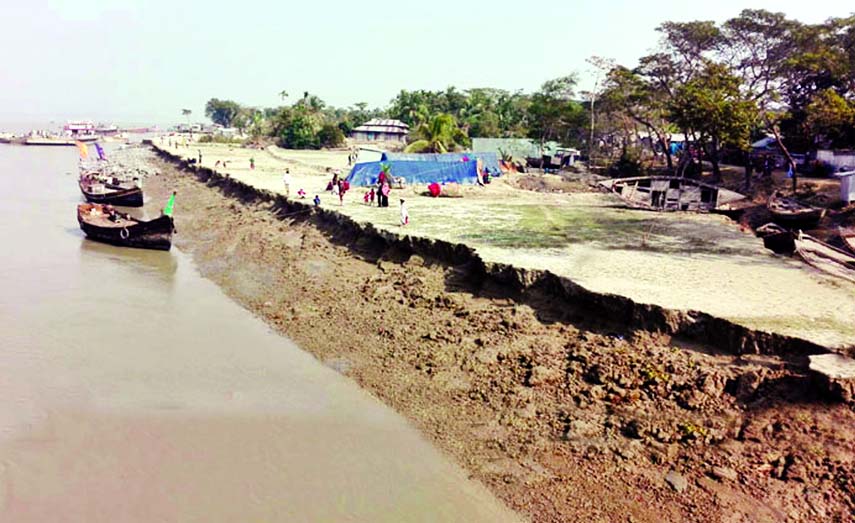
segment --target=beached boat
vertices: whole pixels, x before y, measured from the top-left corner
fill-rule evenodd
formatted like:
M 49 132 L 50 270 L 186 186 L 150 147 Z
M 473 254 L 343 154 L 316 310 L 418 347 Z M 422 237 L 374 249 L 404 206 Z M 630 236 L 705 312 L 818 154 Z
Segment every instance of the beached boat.
M 827 244 L 800 231 L 794 238 L 795 250 L 803 260 L 812 266 L 829 274 L 855 282 L 855 256 L 842 250 Z
M 79 185 L 81 192 L 88 202 L 94 203 L 133 207 L 139 207 L 143 206 L 144 201 L 142 188 L 135 181 L 127 182 L 121 181 L 114 179 L 107 181 L 97 177 L 84 175 L 79 178 Z
M 78 221 L 82 230 L 91 239 L 115 245 L 150 249 L 167 250 L 171 249 L 171 239 L 174 232 L 174 222 L 171 216 L 164 215 L 149 221 L 138 220 L 125 214 L 116 212 L 111 206 L 107 205 L 85 203 L 78 205 L 77 211 Z
M 825 215 L 826 209 L 813 207 L 791 198 L 782 197 L 779 193 L 775 193 L 768 200 L 767 207 L 776 222 L 782 225 L 808 227 L 816 225 Z
M 839 234 L 845 246 L 853 253 L 855 253 L 855 227 L 839 227 Z
M 745 196 L 739 193 L 695 180 L 668 176 L 636 177 L 612 179 L 599 182 L 601 186 L 620 197 L 627 205 L 634 208 L 664 211 L 687 211 L 704 212 L 730 208 L 736 202 L 744 200 Z
M 779 254 L 792 254 L 795 250 L 795 236 L 793 232 L 774 223 L 768 223 L 756 229 L 757 235 L 763 239 L 765 247 Z

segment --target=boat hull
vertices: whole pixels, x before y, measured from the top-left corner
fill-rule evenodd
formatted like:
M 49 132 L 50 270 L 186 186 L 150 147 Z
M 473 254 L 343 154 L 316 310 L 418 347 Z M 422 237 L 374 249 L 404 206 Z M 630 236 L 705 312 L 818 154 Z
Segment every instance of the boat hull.
M 109 227 L 101 226 L 86 218 L 86 211 L 81 210 L 82 205 L 78 209 L 78 221 L 81 229 L 89 239 L 118 246 L 169 251 L 171 247 L 171 239 L 174 232 L 174 222 L 170 216 L 162 216 L 149 221 L 139 221 L 120 227 Z
M 736 204 L 747 199 L 742 194 L 699 181 L 683 178 L 664 176 L 646 176 L 644 177 L 618 178 L 600 182 L 600 186 L 619 197 L 631 208 L 661 211 L 711 212 L 720 210 L 727 212 L 737 208 Z
M 144 203 L 143 191 L 139 187 L 123 189 L 109 189 L 104 192 L 95 192 L 88 190 L 86 186 L 81 183 L 80 188 L 81 192 L 87 201 L 91 203 L 106 204 L 128 207 L 142 207 Z
M 770 223 L 757 228 L 757 234 L 764 240 L 764 247 L 778 254 L 792 254 L 795 250 L 795 236 L 793 232 L 774 223 Z
M 815 268 L 834 276 L 850 281 L 855 283 L 855 256 L 821 241 L 806 234 L 800 232 L 794 240 L 796 253 L 807 263 Z
M 853 253 L 855 253 L 855 227 L 839 227 L 839 233 L 843 242 L 847 249 Z
M 785 198 L 778 195 L 773 195 L 767 203 L 767 207 L 775 222 L 793 229 L 808 229 L 816 226 L 826 213 L 826 209 L 813 207 L 807 205 L 790 198 Z
M 75 146 L 76 144 L 74 140 L 58 139 L 31 139 L 33 138 L 24 140 L 24 145 L 33 146 Z

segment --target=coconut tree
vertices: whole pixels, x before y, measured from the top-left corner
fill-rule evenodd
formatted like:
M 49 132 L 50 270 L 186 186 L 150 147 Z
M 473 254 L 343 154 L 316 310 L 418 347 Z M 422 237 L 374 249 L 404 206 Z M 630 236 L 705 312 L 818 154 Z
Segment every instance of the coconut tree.
M 449 114 L 439 114 L 432 117 L 426 122 L 419 125 L 414 131 L 415 140 L 406 148 L 404 152 L 417 153 L 444 153 L 454 149 L 461 143 L 466 141 L 466 136 L 458 127 L 454 117 Z
M 182 114 L 182 115 L 186 117 L 188 126 L 189 126 L 189 118 L 192 113 L 192 110 L 186 108 L 181 110 Z

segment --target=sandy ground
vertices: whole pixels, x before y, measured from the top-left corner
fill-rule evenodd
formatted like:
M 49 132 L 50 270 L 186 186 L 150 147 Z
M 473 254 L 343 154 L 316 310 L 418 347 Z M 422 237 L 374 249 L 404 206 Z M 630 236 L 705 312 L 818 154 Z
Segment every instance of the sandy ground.
M 598 194 L 550 194 L 521 190 L 501 179 L 486 189 L 468 188 L 464 198 L 430 198 L 423 196 L 424 186 L 393 191 L 389 210 L 363 205 L 364 188 L 352 188 L 341 207 L 324 189 L 335 164 L 347 174 L 347 151 L 319 151 L 253 150 L 217 145 L 194 145 L 178 149 L 156 144 L 190 159 L 202 151 L 204 165 L 212 168 L 217 160 L 229 160 L 227 169 L 216 169 L 257 187 L 284 193 L 281 174 L 287 166 L 293 175 L 292 196 L 302 187 L 310 199 L 319 193 L 323 206 L 337 208 L 354 219 L 393 231 L 473 245 L 484 260 L 553 271 L 598 292 L 625 295 L 640 303 L 652 303 L 675 309 L 703 311 L 753 328 L 795 336 L 831 347 L 855 346 L 855 285 L 825 275 L 794 259 L 774 255 L 763 247 L 761 240 L 728 219 L 717 215 L 658 213 L 621 209 L 610 196 Z M 400 229 L 397 200 L 406 197 L 412 222 L 406 229 Z M 255 158 L 256 169 L 249 169 L 249 158 Z
M 464 267 L 443 266 L 432 260 L 378 251 L 305 215 L 277 218 L 268 204 L 245 205 L 158 161 L 162 174 L 147 183 L 149 197 L 161 198 L 176 188 L 179 194 L 176 246 L 191 253 L 204 275 L 219 284 L 225 292 L 331 367 L 348 376 L 414 422 L 433 441 L 516 511 L 536 522 L 850 521 L 855 511 L 855 411 L 844 405 L 827 403 L 815 391 L 800 362 L 783 359 L 719 354 L 703 346 L 689 346 L 586 315 L 585 311 L 557 308 L 546 295 L 511 295 L 507 289 L 473 287 Z

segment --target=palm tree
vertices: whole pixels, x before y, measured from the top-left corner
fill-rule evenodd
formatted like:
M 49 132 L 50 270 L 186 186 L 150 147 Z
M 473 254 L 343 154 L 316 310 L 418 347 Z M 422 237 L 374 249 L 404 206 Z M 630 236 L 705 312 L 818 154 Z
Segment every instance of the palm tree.
M 288 96 L 289 98 L 289 93 L 285 90 L 283 90 L 279 92 L 279 97 L 284 101 Z
M 181 111 L 183 116 L 185 116 L 186 117 L 188 126 L 189 126 L 189 121 L 191 113 L 192 115 L 192 110 L 188 109 L 182 109 Z
M 459 142 L 465 140 L 465 134 L 459 129 L 453 116 L 449 114 L 439 114 L 432 117 L 425 123 L 420 124 L 413 133 L 417 139 L 406 148 L 404 152 L 413 153 L 445 153 L 456 148 Z

